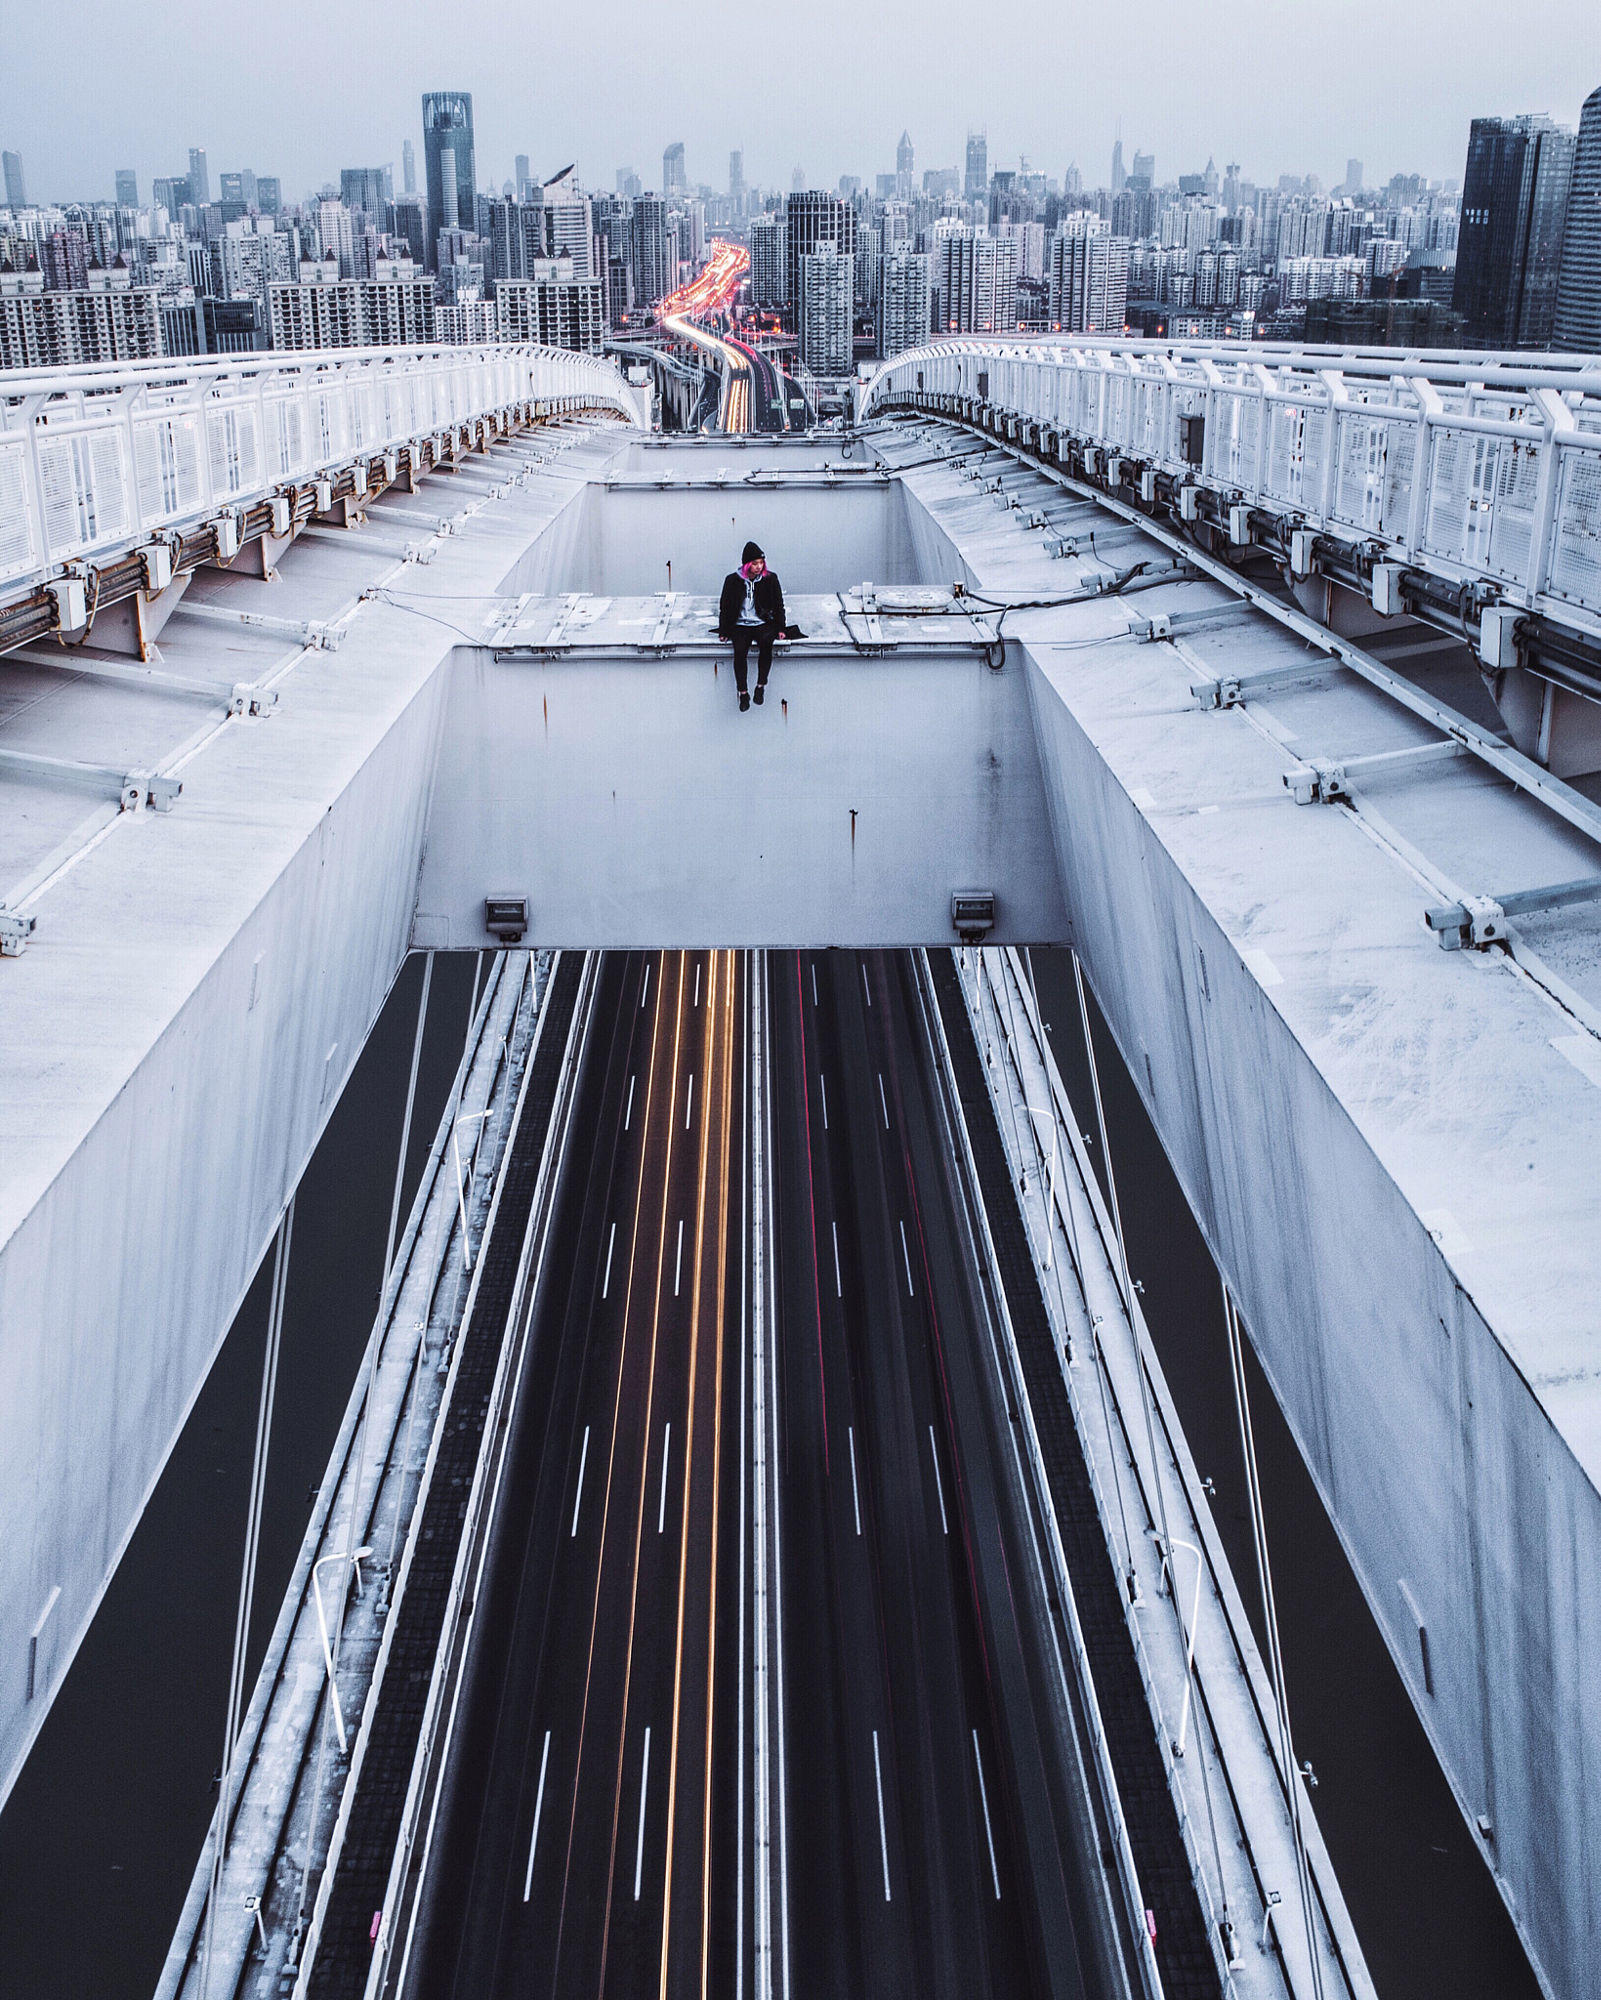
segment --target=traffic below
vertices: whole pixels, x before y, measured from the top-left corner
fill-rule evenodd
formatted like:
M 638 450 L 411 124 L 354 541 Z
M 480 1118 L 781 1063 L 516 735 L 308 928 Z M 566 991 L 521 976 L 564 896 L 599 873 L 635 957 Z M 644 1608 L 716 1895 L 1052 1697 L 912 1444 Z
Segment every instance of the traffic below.
M 986 1290 L 949 1146 L 924 977 L 914 954 L 711 952 L 607 955 L 587 1033 L 564 1184 L 533 1319 L 514 1442 L 461 1692 L 448 1779 L 403 1992 L 458 2000 L 551 1995 L 1078 1995 L 1116 1990 L 1097 1974 L 1093 1823 L 1063 1724 L 1051 1619 L 995 1360 Z

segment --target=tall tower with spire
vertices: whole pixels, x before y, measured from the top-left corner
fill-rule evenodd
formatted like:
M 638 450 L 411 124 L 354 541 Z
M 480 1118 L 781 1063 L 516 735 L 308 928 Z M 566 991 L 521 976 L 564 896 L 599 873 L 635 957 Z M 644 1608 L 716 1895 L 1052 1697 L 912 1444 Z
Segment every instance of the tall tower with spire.
M 912 191 L 914 176 L 914 148 L 907 131 L 903 129 L 896 150 L 896 185 L 897 195 L 903 198 L 909 197 Z

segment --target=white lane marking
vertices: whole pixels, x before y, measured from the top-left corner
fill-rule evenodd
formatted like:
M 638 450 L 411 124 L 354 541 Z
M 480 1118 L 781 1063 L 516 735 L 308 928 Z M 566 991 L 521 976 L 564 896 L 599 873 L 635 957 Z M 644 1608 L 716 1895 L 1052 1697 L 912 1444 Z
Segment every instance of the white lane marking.
M 695 977 L 694 994 L 692 1002 L 692 1006 L 698 1007 L 701 975 L 701 967 L 698 961 L 695 968 Z
M 689 1128 L 692 1116 L 694 1093 L 694 1075 L 692 1071 L 689 1076 L 686 1100 L 685 1130 Z
M 971 1732 L 977 1768 L 995 1899 L 999 1900 L 1001 1894 L 987 1796 L 987 1792 L 976 1728 Z
M 887 1836 L 884 1807 L 878 1733 L 875 1728 L 873 1732 L 873 1747 L 883 1870 L 884 1892 L 886 1902 L 892 1901 L 887 1850 Z
M 852 1477 L 853 1507 L 856 1534 L 860 1537 L 861 1527 L 856 1457 L 854 1449 L 854 1429 L 852 1425 L 848 1430 L 849 1453 Z
M 651 968 L 647 960 L 642 986 L 641 1003 L 641 1011 L 644 1008 L 648 994 Z
M 624 1125 L 625 1131 L 629 1129 L 631 1118 L 631 1111 L 634 1094 L 636 1078 L 632 1073 L 630 1078 Z
M 680 1219 L 677 1235 L 677 1248 L 675 1260 L 675 1271 L 674 1296 L 679 1297 L 681 1273 L 684 1221 Z
M 862 979 L 868 1007 L 873 1006 L 865 961 L 860 961 L 860 967 Z
M 639 1901 L 641 1892 L 643 1846 L 650 1753 L 650 1726 L 645 1727 L 641 1775 L 637 1838 L 636 1843 L 636 1866 L 634 1882 L 634 1900 Z
M 915 1296 L 909 1257 L 909 1252 L 904 1224 L 904 1220 L 900 1220 L 899 1225 L 909 1296 Z
M 819 1076 L 823 1127 L 826 1132 L 828 1128 L 828 1114 L 826 1090 L 826 1077 L 820 1069 Z
M 615 1220 L 611 1226 L 608 1242 L 608 1248 L 603 1283 L 602 1299 L 607 1298 L 609 1290 L 609 1279 L 615 1242 L 616 1226 Z
M 947 1536 L 949 1531 L 936 1443 L 933 1428 L 930 1423 L 928 1430 L 932 1458 L 943 1531 Z
M 664 1428 L 658 1521 L 658 1535 L 664 1532 L 665 1508 L 670 1451 L 670 1437 L 671 1427 L 669 1421 Z
M 814 1007 L 818 1005 L 818 995 L 816 977 L 815 961 L 810 968 Z
M 576 1537 L 584 1475 L 587 1462 L 587 1453 L 590 1436 L 590 1428 L 587 1424 L 585 1429 L 575 1492 L 575 1499 L 570 1534 L 570 1538 Z
M 837 1222 L 831 1222 L 833 1257 L 836 1280 L 836 1296 L 842 1297 L 841 1270 L 838 1250 L 837 1227 Z
M 882 1110 L 885 1130 L 889 1131 L 889 1124 L 883 1079 L 881 1071 L 878 1075 L 878 1085 L 880 1093 Z
M 523 1902 L 530 1900 L 531 1882 L 546 1779 L 551 1733 L 548 1729 L 545 1734 L 534 1816 L 523 1895 Z

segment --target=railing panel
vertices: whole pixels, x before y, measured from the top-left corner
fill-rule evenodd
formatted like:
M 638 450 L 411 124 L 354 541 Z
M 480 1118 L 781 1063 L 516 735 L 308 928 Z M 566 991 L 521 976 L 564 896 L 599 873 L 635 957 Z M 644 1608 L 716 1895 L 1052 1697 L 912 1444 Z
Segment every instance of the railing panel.
M 864 415 L 886 398 L 911 394 L 920 371 L 928 393 L 960 393 L 1280 513 L 1381 542 L 1405 560 L 1449 577 L 1481 577 L 1549 615 L 1571 606 L 1590 630 L 1601 633 L 1601 367 L 1593 358 L 1541 355 L 1504 357 L 1281 348 L 1268 344 L 1122 342 L 1077 336 L 1022 349 L 1008 343 L 958 337 L 895 357 L 866 382 L 858 405 Z M 1183 417 L 1205 416 L 1199 466 L 1186 460 Z

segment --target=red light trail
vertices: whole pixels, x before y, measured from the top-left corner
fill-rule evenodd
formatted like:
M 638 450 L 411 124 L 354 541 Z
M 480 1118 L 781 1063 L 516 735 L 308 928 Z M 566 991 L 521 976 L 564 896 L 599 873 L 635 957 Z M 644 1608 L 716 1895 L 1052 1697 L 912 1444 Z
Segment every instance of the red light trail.
M 658 317 L 664 321 L 670 317 L 688 318 L 710 313 L 731 313 L 740 283 L 750 266 L 749 253 L 743 246 L 714 238 L 707 263 L 691 282 L 661 300 L 657 308 Z

